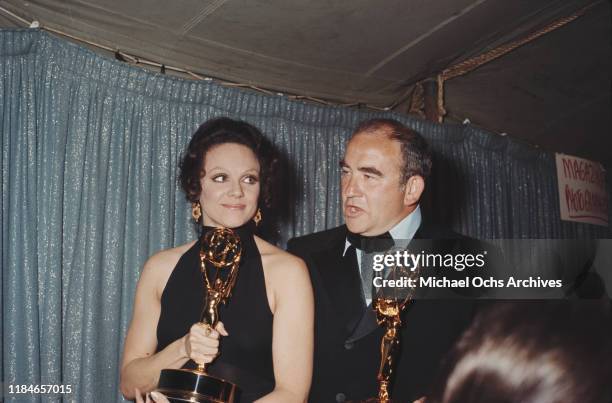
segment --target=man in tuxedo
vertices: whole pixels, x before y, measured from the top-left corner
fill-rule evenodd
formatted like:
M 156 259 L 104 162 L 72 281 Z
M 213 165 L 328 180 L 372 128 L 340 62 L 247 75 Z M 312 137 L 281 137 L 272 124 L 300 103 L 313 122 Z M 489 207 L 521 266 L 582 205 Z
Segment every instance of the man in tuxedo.
M 316 320 L 314 369 L 310 401 L 317 403 L 355 401 L 377 396 L 378 387 L 377 376 L 381 354 L 379 345 L 384 331 L 377 323 L 372 306 L 372 274 L 360 269 L 364 258 L 361 253 L 374 240 L 448 239 L 459 238 L 458 234 L 433 226 L 422 216 L 419 202 L 431 169 L 431 157 L 427 143 L 422 136 L 398 122 L 390 119 L 372 119 L 360 124 L 349 141 L 341 165 L 341 190 L 343 214 L 347 225 L 289 240 L 288 250 L 304 259 L 309 267 L 315 293 Z M 460 334 L 469 324 L 474 314 L 474 304 L 468 301 L 429 299 L 413 300 L 403 313 L 400 346 L 401 350 L 397 356 L 393 378 L 391 397 L 400 402 L 410 402 L 427 394 L 444 357 Z M 446 243 L 442 248 L 450 250 L 454 247 Z

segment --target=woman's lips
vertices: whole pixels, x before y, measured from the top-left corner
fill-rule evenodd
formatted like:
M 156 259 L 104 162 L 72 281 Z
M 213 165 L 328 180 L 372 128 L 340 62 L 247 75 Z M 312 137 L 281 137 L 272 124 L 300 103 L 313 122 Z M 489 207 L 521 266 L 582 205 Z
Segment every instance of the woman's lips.
M 246 205 L 242 204 L 222 204 L 223 207 L 232 210 L 241 210 L 245 209 Z

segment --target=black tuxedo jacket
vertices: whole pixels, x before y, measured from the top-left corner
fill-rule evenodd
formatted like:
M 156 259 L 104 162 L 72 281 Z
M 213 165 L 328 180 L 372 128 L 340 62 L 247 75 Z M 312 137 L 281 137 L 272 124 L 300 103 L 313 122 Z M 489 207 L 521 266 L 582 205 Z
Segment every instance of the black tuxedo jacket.
M 380 361 L 380 343 L 383 333 L 383 329 L 376 325 L 375 315 L 371 307 L 364 309 L 361 300 L 362 287 L 358 267 L 348 270 L 342 263 L 347 230 L 345 225 L 333 229 L 293 239 L 288 242 L 288 251 L 302 258 L 307 263 L 313 285 L 315 298 L 315 345 L 313 378 L 309 401 L 316 403 L 337 402 L 362 399 L 377 396 L 377 373 Z M 446 354 L 474 316 L 476 304 L 473 300 L 450 300 L 426 299 L 413 301 L 403 313 L 399 356 L 396 362 L 396 370 L 392 387 L 392 399 L 399 402 L 411 402 L 427 393 Z M 439 247 L 446 250 L 454 248 L 448 243 L 450 239 L 463 240 L 468 239 L 450 231 L 421 223 L 414 239 L 445 239 Z

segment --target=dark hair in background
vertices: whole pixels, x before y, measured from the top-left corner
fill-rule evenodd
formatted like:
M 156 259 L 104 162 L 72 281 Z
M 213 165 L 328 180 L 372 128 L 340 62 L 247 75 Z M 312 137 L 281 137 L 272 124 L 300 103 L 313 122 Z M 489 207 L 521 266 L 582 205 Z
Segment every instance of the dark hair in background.
M 387 135 L 392 139 L 399 142 L 401 146 L 403 161 L 402 175 L 400 179 L 402 184 L 406 182 L 411 176 L 418 175 L 426 179 L 430 175 L 432 164 L 432 158 L 429 146 L 425 139 L 418 133 L 395 120 L 391 119 L 370 119 L 360 123 L 353 133 L 352 136 L 362 133 L 367 133 L 382 132 Z
M 456 346 L 446 367 L 440 385 L 426 403 L 559 403 L 570 402 L 593 403 L 612 403 L 612 319 L 610 299 L 526 302 L 499 302 L 479 314 L 469 329 L 465 332 Z
M 274 147 L 255 126 L 243 121 L 235 120 L 225 117 L 220 117 L 208 120 L 201 125 L 193 135 L 183 156 L 180 165 L 179 182 L 189 201 L 193 202 L 197 201 L 202 190 L 200 182 L 202 176 L 205 175 L 204 164 L 206 153 L 215 146 L 228 143 L 242 144 L 252 150 L 259 162 L 260 168 L 260 180 L 261 186 L 260 190 L 259 203 L 261 207 L 268 208 L 273 207 L 274 201 L 273 194 L 274 174 L 278 160 L 275 155 Z

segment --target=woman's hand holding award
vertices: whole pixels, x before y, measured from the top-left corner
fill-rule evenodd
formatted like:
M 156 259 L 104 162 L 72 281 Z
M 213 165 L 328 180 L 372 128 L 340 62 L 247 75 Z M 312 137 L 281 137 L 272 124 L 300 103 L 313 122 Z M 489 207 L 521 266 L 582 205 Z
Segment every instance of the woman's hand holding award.
M 214 329 L 219 321 L 218 309 L 219 303 L 224 303 L 229 299 L 237 278 L 242 249 L 239 237 L 231 229 L 223 228 L 217 228 L 203 235 L 200 253 L 200 267 L 203 275 L 206 300 L 200 323 L 210 330 Z M 198 364 L 197 370 L 179 369 L 162 369 L 157 390 L 167 396 L 170 402 L 228 403 L 233 403 L 237 390 L 237 386 L 230 382 L 207 374 L 205 364 Z M 213 276 L 207 271 L 206 263 L 212 266 Z

